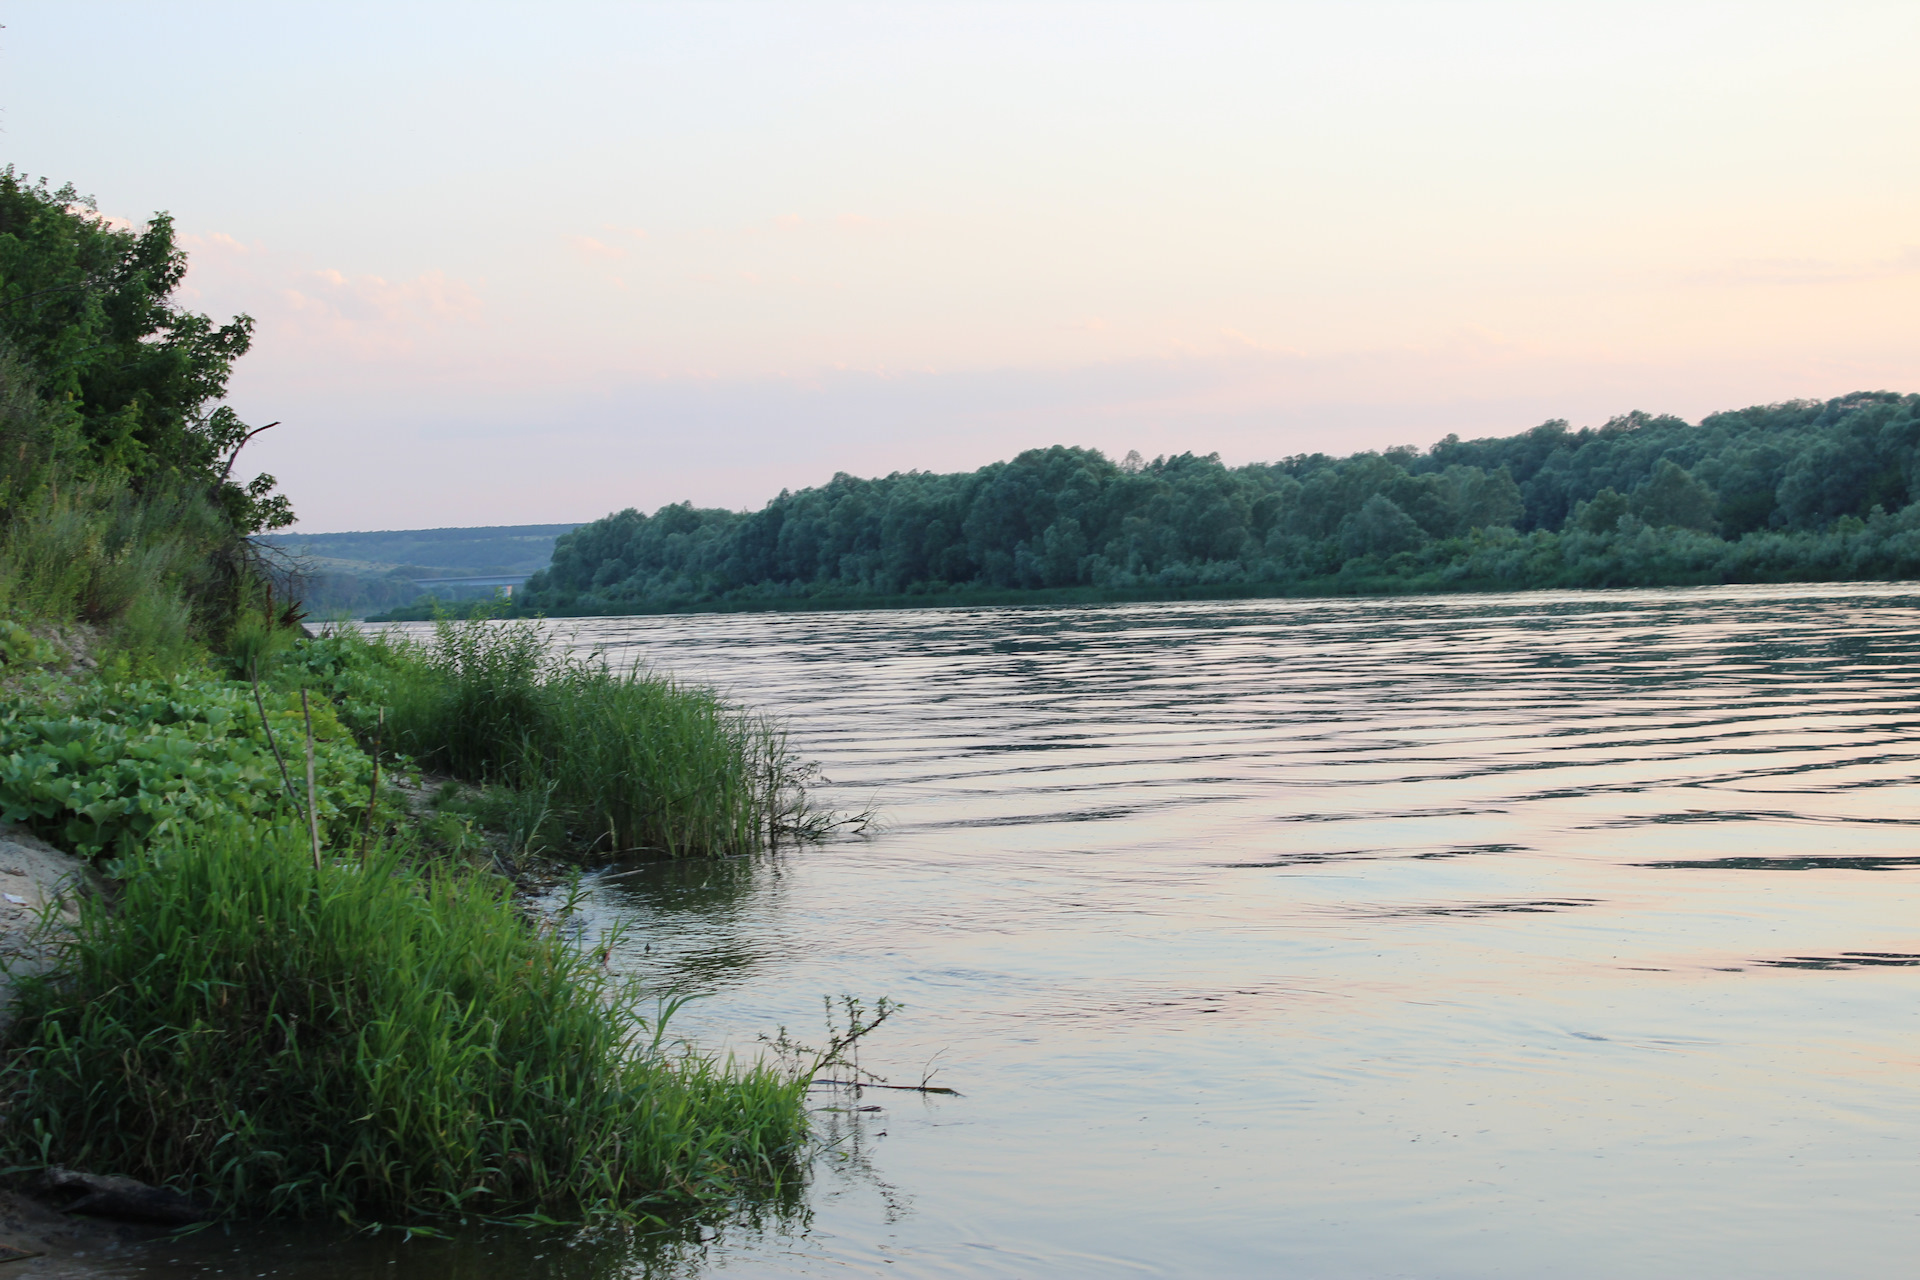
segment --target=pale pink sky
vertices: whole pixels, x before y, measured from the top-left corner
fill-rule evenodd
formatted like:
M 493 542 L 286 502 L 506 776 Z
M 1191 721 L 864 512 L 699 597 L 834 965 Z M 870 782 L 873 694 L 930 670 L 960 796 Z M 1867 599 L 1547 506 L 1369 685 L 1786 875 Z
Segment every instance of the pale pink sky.
M 250 421 L 284 420 L 246 459 L 279 475 L 310 530 L 555 521 L 676 500 L 747 508 L 835 473 L 964 468 L 1054 442 L 1255 459 L 1521 430 L 1551 416 L 1588 424 L 1633 408 L 1682 413 L 1920 383 L 1920 102 L 1910 88 L 1920 6 L 1905 4 L 613 5 L 104 5 L 71 0 L 11 5 L 0 40 L 0 134 L 13 164 L 91 190 L 116 215 L 172 210 L 192 252 L 191 305 L 260 321 L 233 398 Z M 62 70 L 85 62 L 85 92 Z

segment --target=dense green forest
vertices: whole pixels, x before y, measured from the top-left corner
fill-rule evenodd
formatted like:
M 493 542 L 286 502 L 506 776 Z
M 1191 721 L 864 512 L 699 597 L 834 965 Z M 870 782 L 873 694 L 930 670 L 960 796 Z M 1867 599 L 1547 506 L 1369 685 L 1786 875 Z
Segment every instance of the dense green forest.
M 629 508 L 559 538 L 551 566 L 526 584 L 521 607 L 568 615 L 773 603 L 985 597 L 1045 589 L 1065 598 L 1632 585 L 1920 577 L 1920 396 L 1874 392 L 1716 413 L 1697 423 L 1636 412 L 1581 430 L 1553 420 L 1521 434 L 1334 458 L 1321 453 L 1229 468 L 1214 454 L 1111 461 L 1095 450 L 1054 446 L 962 474 L 899 473 L 866 481 L 842 473 L 820 487 L 782 493 L 755 513 L 669 505 L 648 516 Z

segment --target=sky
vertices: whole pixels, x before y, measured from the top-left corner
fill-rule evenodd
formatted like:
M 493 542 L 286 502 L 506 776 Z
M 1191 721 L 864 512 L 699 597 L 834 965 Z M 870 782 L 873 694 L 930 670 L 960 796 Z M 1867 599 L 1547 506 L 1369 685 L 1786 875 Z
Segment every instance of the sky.
M 0 18 L 0 161 L 95 195 L 103 212 L 137 222 L 167 210 L 192 258 L 182 304 L 258 322 L 230 400 L 248 422 L 281 421 L 242 457 L 279 477 L 309 532 L 568 521 L 676 501 L 739 508 L 846 473 L 969 469 L 1039 446 L 1220 454 L 1229 464 L 1517 432 L 1554 417 L 1589 426 L 1634 409 L 1683 415 L 1868 389 L 1920 391 L 1920 4 L 1678 2 L 1009 4 L 242 4 L 5 0 Z

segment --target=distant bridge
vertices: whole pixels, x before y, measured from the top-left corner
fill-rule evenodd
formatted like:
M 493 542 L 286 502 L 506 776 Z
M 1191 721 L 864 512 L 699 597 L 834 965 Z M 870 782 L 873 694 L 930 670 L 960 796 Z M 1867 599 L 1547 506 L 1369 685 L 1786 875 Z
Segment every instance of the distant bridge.
M 488 587 L 504 588 L 508 597 L 512 595 L 513 589 L 525 583 L 531 573 L 487 575 L 460 577 L 447 577 L 411 580 L 415 586 L 425 588 L 440 586 Z

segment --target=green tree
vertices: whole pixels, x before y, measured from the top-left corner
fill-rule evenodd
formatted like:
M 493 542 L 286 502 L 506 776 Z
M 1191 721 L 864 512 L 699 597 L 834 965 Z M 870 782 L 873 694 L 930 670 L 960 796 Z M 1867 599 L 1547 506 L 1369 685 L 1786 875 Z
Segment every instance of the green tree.
M 1631 512 L 1652 527 L 1677 527 L 1712 533 L 1717 532 L 1716 495 L 1670 459 L 1662 459 L 1649 479 L 1636 489 L 1630 500 Z
M 1588 533 L 1603 534 L 1615 531 L 1622 516 L 1628 514 L 1629 506 L 1628 499 L 1610 486 L 1602 489 L 1592 500 L 1577 504 L 1568 523 Z
M 1388 497 L 1375 493 L 1343 525 L 1340 535 L 1341 550 L 1350 558 L 1371 554 L 1384 558 L 1398 552 L 1417 549 L 1427 538 L 1419 525 Z
M 250 347 L 253 321 L 243 314 L 222 325 L 171 301 L 187 268 L 186 254 L 175 244 L 172 219 L 161 212 L 143 230 L 116 228 L 70 185 L 53 190 L 44 179 L 35 184 L 9 166 L 0 171 L 0 332 L 37 376 L 38 393 L 75 436 L 80 455 L 73 463 L 87 472 L 124 475 L 138 486 L 159 479 L 201 483 L 242 534 L 290 525 L 293 513 L 270 475 L 238 483 L 230 474 L 235 455 L 252 430 L 222 404 L 234 361 Z
M 1920 576 L 1920 395 L 1875 392 L 1717 413 L 1695 425 L 1671 416 L 1631 413 L 1579 431 L 1557 420 L 1516 436 L 1466 441 L 1450 436 L 1423 453 L 1405 447 L 1338 458 L 1317 454 L 1229 468 L 1216 456 L 1185 453 L 1116 466 L 1094 451 L 1053 446 L 963 474 L 900 473 L 866 480 L 843 474 L 817 488 L 781 493 L 757 513 L 699 512 L 699 532 L 678 532 L 684 512 L 623 513 L 560 540 L 551 571 L 529 582 L 524 604 L 555 613 L 817 596 L 941 593 L 951 589 L 1310 584 L 1336 578 L 1348 558 L 1419 553 L 1383 569 L 1411 588 L 1487 583 L 1547 586 Z

